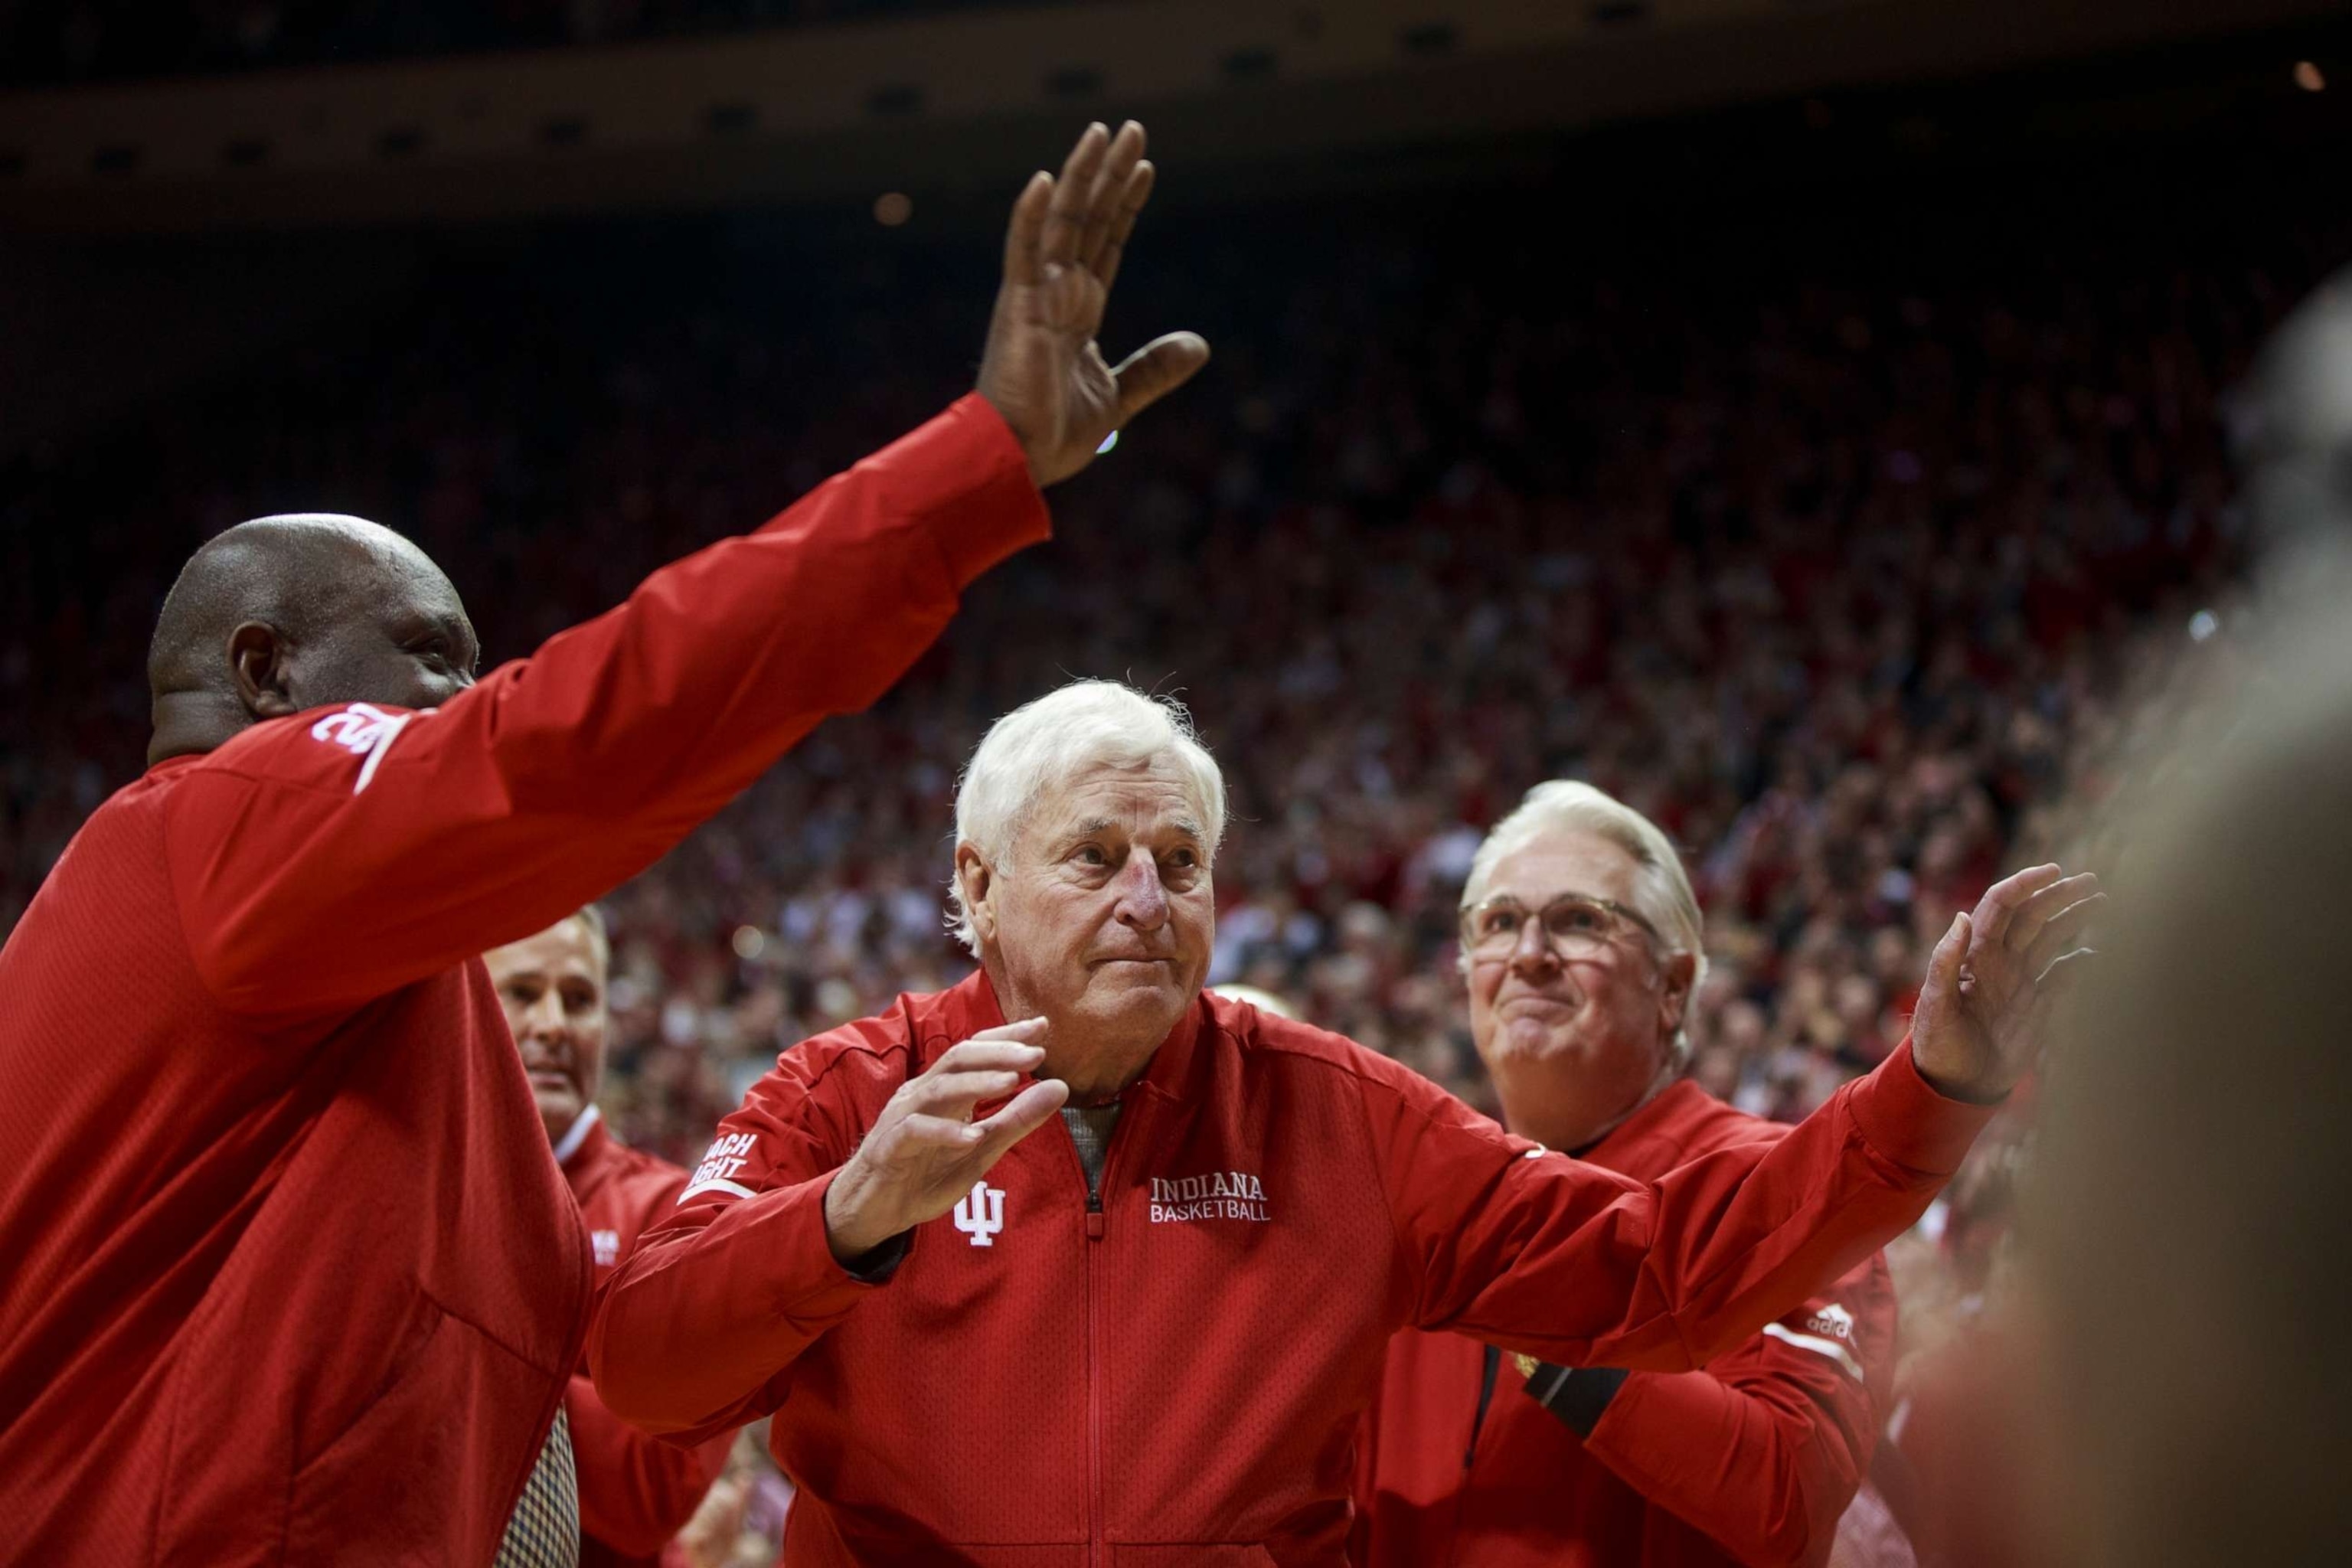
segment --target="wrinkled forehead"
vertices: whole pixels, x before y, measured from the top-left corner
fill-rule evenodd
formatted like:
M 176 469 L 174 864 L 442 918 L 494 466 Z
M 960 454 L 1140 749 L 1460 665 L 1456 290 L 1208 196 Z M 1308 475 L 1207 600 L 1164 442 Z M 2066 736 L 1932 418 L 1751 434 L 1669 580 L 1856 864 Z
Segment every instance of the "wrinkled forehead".
M 1622 847 L 1597 834 L 1571 827 L 1547 830 L 1496 859 L 1484 887 L 1475 890 L 1478 901 L 1508 897 L 1532 908 L 1567 892 L 1595 896 L 1631 907 L 1635 904 L 1640 871 L 1639 861 Z
M 1206 846 L 1206 814 L 1192 778 L 1171 758 L 1163 756 L 1134 763 L 1098 762 L 1082 765 L 1047 782 L 1026 815 L 1023 837 L 1040 842 L 1095 831 L 1113 831 L 1131 837 L 1188 837 Z

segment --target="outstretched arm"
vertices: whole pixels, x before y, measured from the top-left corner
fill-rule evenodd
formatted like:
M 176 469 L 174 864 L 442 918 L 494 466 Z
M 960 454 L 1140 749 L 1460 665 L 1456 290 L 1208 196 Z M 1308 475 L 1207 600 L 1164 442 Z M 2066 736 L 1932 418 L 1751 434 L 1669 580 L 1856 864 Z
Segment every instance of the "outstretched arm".
M 789 1051 L 721 1125 L 718 1140 L 671 1216 L 646 1233 L 602 1293 L 586 1353 L 600 1396 L 625 1419 L 650 1431 L 700 1439 L 773 1411 L 784 1397 L 795 1361 L 903 1258 L 907 1231 L 948 1211 L 1012 1146 L 1053 1119 L 1067 1090 L 1059 1081 L 1028 1079 L 1044 1059 L 1033 1021 L 990 1029 L 943 1052 L 931 1067 L 893 1089 L 868 1126 L 860 1126 L 856 1092 L 814 1076 L 804 1051 Z M 982 1104 L 1002 1102 L 991 1116 L 977 1115 Z
M 821 720 L 875 701 L 940 632 L 971 580 L 1048 531 L 1037 489 L 1082 468 L 1104 436 L 1198 369 L 1207 348 L 1189 333 L 1164 338 L 1112 372 L 1094 342 L 1118 256 L 1152 180 L 1139 126 L 1113 140 L 1097 125 L 1082 136 L 1060 180 L 1039 174 L 1018 202 L 975 396 L 830 481 L 753 535 L 725 542 L 654 574 L 618 609 L 562 635 L 433 711 L 355 706 L 265 723 L 186 768 L 173 795 L 166 853 L 197 971 L 226 1006 L 289 1024 L 344 1010 L 539 928 L 641 869 L 758 776 Z
M 2074 967 L 2079 925 L 2099 905 L 2094 883 L 2042 866 L 2000 883 L 1937 951 L 1910 1041 L 1869 1076 L 1847 1085 L 1780 1142 L 1715 1151 L 1645 1184 L 1613 1174 L 1517 1141 L 1402 1068 L 1366 1080 L 1367 1111 L 1391 1196 L 1412 1323 L 1458 1331 L 1561 1364 L 1681 1370 L 1704 1363 L 1790 1310 L 1911 1225 L 1954 1171 L 1997 1101 L 2030 1060 L 2052 983 Z

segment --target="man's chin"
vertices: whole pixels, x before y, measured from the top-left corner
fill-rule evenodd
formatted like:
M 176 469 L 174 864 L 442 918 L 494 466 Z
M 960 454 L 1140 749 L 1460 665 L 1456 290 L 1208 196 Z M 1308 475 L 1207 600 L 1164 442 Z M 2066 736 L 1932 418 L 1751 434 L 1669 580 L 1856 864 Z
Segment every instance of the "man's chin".
M 551 1141 L 559 1141 L 577 1119 L 583 1108 L 578 1097 L 571 1091 L 534 1089 L 533 1092 L 536 1107 Z
M 1498 1062 L 1529 1062 L 1551 1060 L 1579 1055 L 1581 1043 L 1579 1031 L 1563 1020 L 1538 1020 L 1529 1016 L 1504 1023 L 1490 1037 L 1485 1055 Z
M 1101 1024 L 1157 1030 L 1162 1034 L 1174 1026 L 1196 994 L 1186 990 L 1167 965 L 1110 965 L 1098 972 L 1083 1002 L 1082 1010 Z

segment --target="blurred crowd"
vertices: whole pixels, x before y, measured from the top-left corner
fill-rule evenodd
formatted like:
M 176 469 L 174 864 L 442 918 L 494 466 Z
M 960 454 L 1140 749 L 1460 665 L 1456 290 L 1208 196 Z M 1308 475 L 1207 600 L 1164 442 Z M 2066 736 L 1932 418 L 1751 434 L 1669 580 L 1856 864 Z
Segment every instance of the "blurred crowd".
M 1683 845 L 1706 911 L 1712 967 L 1693 1023 L 1696 1075 L 1743 1108 L 1794 1119 L 1899 1043 L 1932 937 L 2002 868 L 2069 847 L 2085 809 L 2132 775 L 2128 699 L 2187 656 L 2222 647 L 2242 541 L 2230 490 L 2228 390 L 2293 285 L 2242 258 L 2191 268 L 2100 256 L 1868 289 L 1760 267 L 1734 283 L 1673 264 L 1574 273 L 1538 251 L 1304 223 L 1243 241 L 1211 226 L 1167 241 L 1113 331 L 1200 326 L 1220 349 L 1205 380 L 1055 500 L 1059 538 L 983 581 L 940 647 L 870 714 L 835 721 L 666 861 L 613 894 L 614 1044 L 606 1109 L 625 1140 L 685 1163 L 782 1046 L 965 972 L 941 917 L 956 770 L 992 718 L 1073 675 L 1109 675 L 1184 697 L 1230 777 L 1234 820 L 1220 863 L 1216 979 L 1257 984 L 1483 1103 L 1453 947 L 1458 887 L 1483 828 L 1545 777 L 1585 777 L 1647 812 Z M 142 765 L 144 642 L 172 570 L 211 531 L 270 510 L 348 509 L 407 529 L 452 573 L 496 658 L 615 602 L 662 560 L 758 519 L 960 392 L 988 275 L 978 249 L 856 253 L 717 228 L 566 273 L 538 249 L 468 258 L 381 320 L 106 440 L 0 470 L 0 933 L 88 811 Z M 823 311 L 773 284 L 803 273 L 827 279 Z
M 57 85 L 131 78 L 225 73 L 243 70 L 692 36 L 730 30 L 867 20 L 965 8 L 1005 0 L 497 0 L 488 5 L 452 0 L 209 0 L 170 8 L 128 0 L 0 0 L 0 81 Z

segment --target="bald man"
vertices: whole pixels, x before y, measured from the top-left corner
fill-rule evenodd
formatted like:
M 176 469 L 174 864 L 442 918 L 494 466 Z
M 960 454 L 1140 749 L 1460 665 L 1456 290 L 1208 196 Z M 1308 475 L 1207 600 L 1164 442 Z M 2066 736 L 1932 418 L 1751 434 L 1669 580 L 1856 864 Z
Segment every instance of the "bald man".
M 656 574 L 622 606 L 476 682 L 476 637 L 450 582 L 404 539 L 357 518 L 273 517 L 230 531 L 192 559 L 163 607 L 151 659 L 154 727 L 149 771 L 92 814 L 0 952 L 0 1509 L 12 1561 L 57 1564 L 572 1562 L 578 1524 L 561 1403 L 585 1331 L 592 1256 L 478 953 L 541 928 L 645 867 L 747 784 L 824 716 L 870 704 L 938 634 L 969 581 L 1048 531 L 1038 489 L 1082 468 L 1107 436 L 1199 367 L 1206 345 L 1175 333 L 1112 370 L 1093 342 L 1111 278 L 1153 177 L 1133 127 L 1087 130 L 1057 178 L 1039 173 L 1016 202 L 976 392 L 768 523 Z

